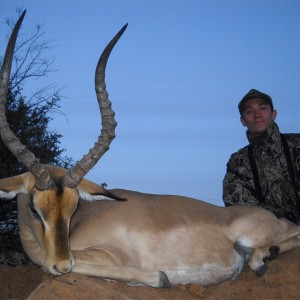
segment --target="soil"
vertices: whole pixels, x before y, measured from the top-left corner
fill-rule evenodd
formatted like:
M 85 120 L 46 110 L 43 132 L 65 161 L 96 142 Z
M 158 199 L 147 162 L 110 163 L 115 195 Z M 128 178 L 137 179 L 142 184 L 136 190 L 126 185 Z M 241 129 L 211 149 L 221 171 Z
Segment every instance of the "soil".
M 45 273 L 38 266 L 24 266 L 20 265 L 15 267 L 3 266 L 0 269 L 0 299 L 26 299 L 30 300 L 45 299 L 134 299 L 138 300 L 153 299 L 170 299 L 175 300 L 188 299 L 228 299 L 232 300 L 239 299 L 300 299 L 300 248 L 281 254 L 277 259 L 268 263 L 268 269 L 266 273 L 262 278 L 258 278 L 255 273 L 246 266 L 238 278 L 234 281 L 227 281 L 217 285 L 206 287 L 193 284 L 175 286 L 168 289 L 159 289 L 143 286 L 130 286 L 125 283 L 108 281 L 98 278 L 71 273 L 60 277 L 54 277 Z

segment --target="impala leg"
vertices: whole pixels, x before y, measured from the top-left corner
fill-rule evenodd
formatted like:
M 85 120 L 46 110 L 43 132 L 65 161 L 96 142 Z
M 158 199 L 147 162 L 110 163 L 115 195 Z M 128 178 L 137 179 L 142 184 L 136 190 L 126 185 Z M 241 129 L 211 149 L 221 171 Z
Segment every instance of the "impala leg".
M 107 279 L 122 281 L 133 284 L 135 283 L 142 284 L 157 288 L 161 287 L 166 288 L 170 287 L 171 285 L 166 274 L 161 271 L 146 271 L 133 266 L 127 266 L 123 263 L 120 263 L 125 260 L 116 256 L 116 252 L 108 249 L 102 249 L 98 248 L 96 249 L 92 249 L 80 251 L 72 251 L 75 258 L 75 265 L 73 272 L 81 274 L 99 277 Z
M 300 246 L 300 236 L 297 236 L 281 243 L 278 245 L 280 249 L 280 253 L 293 249 Z
M 78 273 L 84 275 L 96 276 L 101 278 L 114 280 L 126 282 L 130 284 L 142 284 L 153 287 L 158 288 L 160 287 L 165 288 L 172 287 L 165 273 L 161 271 L 146 271 L 139 269 L 135 267 L 119 267 L 115 266 L 95 265 L 79 263 L 74 266 L 73 272 Z
M 263 276 L 267 269 L 267 265 L 264 263 L 268 260 L 272 260 L 276 258 L 278 254 L 295 248 L 300 246 L 300 241 L 299 226 L 292 224 L 287 232 L 283 237 L 281 241 L 280 238 L 277 242 L 273 242 L 273 246 L 269 246 L 261 247 L 254 249 L 250 258 L 249 263 L 250 268 L 256 272 L 259 277 Z
M 268 267 L 267 268 L 266 262 L 267 260 L 271 260 L 275 259 L 278 255 L 280 251 L 280 250 L 279 246 L 275 246 L 269 247 L 263 247 L 255 249 L 253 251 L 250 257 L 249 264 L 250 268 L 256 272 L 257 276 L 262 277 L 265 273 L 266 272 Z

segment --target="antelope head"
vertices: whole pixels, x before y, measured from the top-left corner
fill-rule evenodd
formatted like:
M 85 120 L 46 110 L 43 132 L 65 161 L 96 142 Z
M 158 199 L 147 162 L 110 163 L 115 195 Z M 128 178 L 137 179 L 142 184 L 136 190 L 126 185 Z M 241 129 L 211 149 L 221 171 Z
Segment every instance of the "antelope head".
M 41 261 L 42 266 L 52 274 L 57 275 L 71 271 L 74 266 L 74 259 L 71 252 L 69 242 L 69 226 L 71 218 L 77 206 L 79 197 L 89 200 L 121 200 L 100 186 L 88 181 L 83 178 L 109 148 L 110 143 L 114 139 L 116 123 L 105 85 L 105 71 L 108 58 L 113 48 L 127 27 L 127 24 L 122 28 L 105 48 L 96 67 L 95 78 L 95 88 L 102 119 L 102 126 L 101 133 L 96 142 L 86 155 L 68 170 L 42 165 L 32 152 L 24 145 L 20 141 L 10 129 L 5 113 L 5 109 L 14 50 L 18 32 L 26 12 L 25 10 L 15 25 L 8 43 L 0 73 L 0 127 L 1 137 L 4 143 L 15 157 L 28 168 L 28 172 L 17 176 L 0 180 L 0 197 L 12 198 L 20 193 L 28 194 L 30 198 L 26 197 L 27 205 L 21 205 L 22 213 L 26 215 L 28 230 L 32 235 L 32 239 L 42 248 Z

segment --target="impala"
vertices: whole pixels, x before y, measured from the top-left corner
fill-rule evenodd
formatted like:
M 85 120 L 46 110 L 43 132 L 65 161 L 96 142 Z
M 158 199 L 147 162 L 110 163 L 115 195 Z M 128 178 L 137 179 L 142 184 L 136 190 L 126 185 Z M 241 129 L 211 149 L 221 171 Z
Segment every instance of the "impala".
M 17 176 L 0 180 L 0 196 L 8 198 L 18 197 L 19 224 L 21 240 L 24 248 L 31 260 L 52 274 L 59 275 L 71 272 L 157 287 L 167 287 L 177 284 L 195 283 L 205 285 L 209 285 L 236 278 L 247 260 L 250 267 L 261 277 L 266 270 L 266 258 L 275 258 L 278 253 L 299 246 L 300 227 L 286 221 L 278 219 L 271 212 L 259 208 L 238 206 L 223 208 L 198 200 L 180 196 L 147 194 L 120 189 L 107 190 L 97 184 L 83 178 L 109 148 L 110 143 L 115 136 L 116 123 L 105 86 L 105 70 L 107 61 L 111 51 L 126 28 L 126 24 L 105 48 L 97 65 L 95 79 L 95 87 L 102 118 L 102 128 L 100 136 L 91 150 L 69 170 L 41 164 L 34 154 L 27 149 L 10 129 L 5 114 L 5 105 L 9 82 L 13 53 L 19 29 L 25 14 L 24 12 L 16 24 L 11 35 L 3 61 L 0 77 L 0 127 L 2 140 L 17 159 L 27 167 L 28 172 Z

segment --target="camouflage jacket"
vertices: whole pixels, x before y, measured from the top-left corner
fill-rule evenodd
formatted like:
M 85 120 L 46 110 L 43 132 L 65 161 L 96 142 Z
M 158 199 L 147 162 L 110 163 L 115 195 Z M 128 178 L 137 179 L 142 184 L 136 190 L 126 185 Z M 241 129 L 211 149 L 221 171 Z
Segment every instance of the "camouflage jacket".
M 258 138 L 252 138 L 247 134 L 248 139 L 253 151 L 253 157 L 257 168 L 259 181 L 261 190 L 262 199 L 259 199 L 254 180 L 253 173 L 248 153 L 248 146 L 241 149 L 236 153 L 232 154 L 227 164 L 227 171 L 223 181 L 223 199 L 225 206 L 238 205 L 257 206 L 265 208 L 271 211 L 278 217 L 284 217 L 300 224 L 300 202 L 300 184 L 300 134 L 284 134 L 289 150 L 295 177 L 294 185 L 291 179 L 291 172 L 289 172 L 288 164 L 281 139 L 279 128 L 275 122 L 264 134 Z

